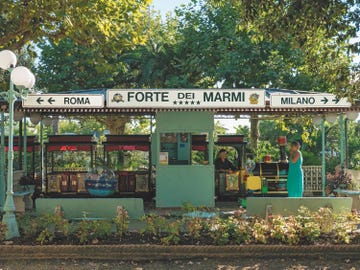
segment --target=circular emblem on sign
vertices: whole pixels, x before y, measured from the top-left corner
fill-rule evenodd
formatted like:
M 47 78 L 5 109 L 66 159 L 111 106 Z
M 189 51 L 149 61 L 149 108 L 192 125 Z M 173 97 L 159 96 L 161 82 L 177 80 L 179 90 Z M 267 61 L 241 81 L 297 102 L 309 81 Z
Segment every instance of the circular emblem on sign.
M 250 104 L 258 104 L 259 102 L 259 95 L 255 93 L 253 94 L 251 94 L 249 98 Z
M 112 99 L 112 102 L 117 102 L 115 103 L 124 102 L 123 97 L 120 93 L 116 93 L 116 95 L 115 93 Z

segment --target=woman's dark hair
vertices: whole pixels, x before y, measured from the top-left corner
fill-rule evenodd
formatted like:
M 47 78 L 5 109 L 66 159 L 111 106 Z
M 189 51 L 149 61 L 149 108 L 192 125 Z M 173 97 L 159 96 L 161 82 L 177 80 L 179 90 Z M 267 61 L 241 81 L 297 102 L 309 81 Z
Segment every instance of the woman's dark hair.
M 291 144 L 291 146 L 294 146 L 300 148 L 301 146 L 299 142 L 297 141 L 293 141 Z
M 219 154 L 226 152 L 224 153 L 226 153 L 228 152 L 224 149 L 220 149 Z

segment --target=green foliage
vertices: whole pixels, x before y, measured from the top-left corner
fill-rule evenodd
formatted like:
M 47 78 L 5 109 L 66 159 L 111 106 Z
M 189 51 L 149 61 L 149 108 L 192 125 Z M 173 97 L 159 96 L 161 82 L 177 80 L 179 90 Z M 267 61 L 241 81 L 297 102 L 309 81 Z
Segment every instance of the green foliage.
M 279 158 L 279 148 L 275 146 L 268 141 L 260 141 L 256 150 L 256 159 L 257 157 L 258 161 L 262 161 L 265 155 L 271 155 L 273 160 L 278 160 Z
M 352 183 L 352 179 L 350 174 L 347 173 L 339 167 L 338 165 L 333 173 L 327 173 L 326 178 L 326 186 L 329 192 L 332 193 L 333 191 L 334 190 L 338 188 L 347 189 L 350 184 Z
M 128 213 L 124 207 L 120 206 L 117 208 L 117 212 L 116 215 L 114 219 L 114 224 L 115 222 L 117 234 L 120 239 L 122 239 L 129 229 L 129 217 Z
M 91 220 L 84 218 L 84 219 L 80 221 L 77 227 L 76 232 L 76 236 L 80 243 L 83 244 L 92 243 L 96 243 L 101 240 L 108 238 L 112 235 L 112 224 L 110 221 L 104 220 Z
M 299 233 L 300 237 L 304 239 L 310 243 L 312 243 L 316 242 L 319 238 L 321 234 L 321 229 L 320 225 L 315 218 L 314 214 L 311 213 L 308 208 L 304 207 L 300 207 L 298 211 L 298 216 L 297 214 L 296 218 L 300 225 L 302 229 Z
M 355 37 L 356 33 L 359 29 L 359 20 L 360 6 L 358 1 L 304 1 L 288 0 L 279 2 L 262 0 L 258 1 L 244 0 L 239 2 L 234 6 L 240 13 L 244 23 L 240 25 L 241 28 L 257 33 L 253 36 L 259 41 L 268 40 L 275 42 L 279 40 L 289 40 L 292 48 L 297 48 L 304 53 L 303 64 L 301 68 L 295 71 L 301 73 L 304 71 L 310 75 L 318 78 L 319 86 L 323 85 L 323 89 L 340 92 L 345 87 L 349 86 L 349 65 L 350 61 L 349 52 L 353 52 L 358 50 L 357 46 L 352 46 L 348 41 L 351 37 Z M 350 91 L 346 94 L 351 95 Z M 227 1 L 220 1 L 223 3 Z
M 294 245 L 298 244 L 300 240 L 299 231 L 301 231 L 301 229 L 300 225 L 295 217 L 291 216 L 287 218 L 280 216 L 276 216 L 271 218 L 270 223 L 271 230 L 270 231 L 270 237 L 279 241 L 286 244 Z
M 199 211 L 205 212 L 214 211 L 214 209 L 210 209 L 209 207 L 203 206 L 194 206 L 192 203 L 188 202 L 183 202 L 181 208 L 180 212 L 184 214 L 192 212 Z
M 0 43 L 4 48 L 19 49 L 30 42 L 37 42 L 45 37 L 52 41 L 58 41 L 66 37 L 73 39 L 76 43 L 91 47 L 100 43 L 103 48 L 102 52 L 111 51 L 141 43 L 145 40 L 146 36 L 142 30 L 144 29 L 144 12 L 150 1 L 146 0 L 123 0 L 119 1 L 109 0 L 78 0 L 58 1 L 54 0 L 44 1 L 18 1 L 4 0 L 0 2 L 0 9 L 3 15 L 0 24 L 1 33 L 0 38 Z
M 112 54 L 101 54 L 101 46 L 95 46 L 90 48 L 86 45 L 76 45 L 73 40 L 67 39 L 63 39 L 59 42 L 52 42 L 46 41 L 38 44 L 42 54 L 41 59 L 36 68 L 38 75 L 37 86 L 41 89 L 51 92 L 56 92 L 83 89 L 98 88 L 110 88 L 119 85 L 122 73 L 124 72 L 124 68 L 119 60 L 114 60 L 119 56 Z
M 215 218 L 210 222 L 209 227 L 209 235 L 213 241 L 215 245 L 225 245 L 229 243 L 230 239 L 230 235 L 228 229 L 228 225 L 225 219 L 217 218 Z
M 360 224 L 360 215 L 356 213 L 335 213 L 329 208 L 322 208 L 313 212 L 302 206 L 296 215 L 292 215 L 285 217 L 279 215 L 275 216 L 270 216 L 266 219 L 260 218 L 245 217 L 243 209 L 236 211 L 234 216 L 226 217 L 218 217 L 207 219 L 197 217 L 193 218 L 188 217 L 179 219 L 150 214 L 143 217 L 144 225 L 141 234 L 144 240 L 150 243 L 160 243 L 166 245 L 175 245 L 183 241 L 189 241 L 190 243 L 223 245 L 232 244 L 285 244 L 289 245 L 326 243 L 333 244 L 349 244 L 359 242 L 358 224 Z M 59 239 L 65 239 L 73 243 L 74 239 L 83 244 L 95 244 L 102 240 L 113 239 L 114 236 L 112 232 L 113 223 L 105 220 L 91 220 L 85 218 L 79 222 L 70 223 L 59 214 L 34 217 L 26 215 L 19 219 L 21 236 L 28 240 L 34 239 L 41 244 L 55 243 Z M 121 241 L 128 230 L 128 217 L 125 209 L 119 206 L 117 214 L 113 220 L 117 231 L 118 241 Z M 0 236 L 4 235 L 3 226 L 2 230 Z
M 141 220 L 145 222 L 145 225 L 141 231 L 142 235 L 146 233 L 154 235 L 156 237 L 160 237 L 162 232 L 163 232 L 164 228 L 168 222 L 167 221 L 165 217 L 157 215 L 153 213 L 151 213 L 151 214 L 143 216 Z
M 191 218 L 187 219 L 184 221 L 185 225 L 185 228 L 189 236 L 189 238 L 196 240 L 200 239 L 201 236 L 206 227 L 206 224 L 203 219 L 202 219 L 195 217 L 196 218 Z
M 180 220 L 176 220 L 172 222 L 167 222 L 163 229 L 163 233 L 166 235 L 160 238 L 160 240 L 162 244 L 168 245 L 172 245 L 177 244 L 179 243 L 181 239 L 180 236 L 180 230 L 182 225 L 182 221 Z
M 34 217 L 26 215 L 20 219 L 19 224 L 19 229 L 22 235 L 27 239 L 35 238 L 38 243 L 42 244 L 49 244 L 53 243 L 55 239 L 68 239 L 72 233 L 72 229 L 71 225 L 68 220 L 64 219 L 61 215 L 57 214 L 45 214 L 38 217 Z
M 261 219 L 255 219 L 252 225 L 252 237 L 254 242 L 257 243 L 266 244 L 268 240 L 269 229 L 269 225 L 268 224 L 265 220 Z
M 360 131 L 360 121 L 357 122 L 353 121 L 349 121 L 348 124 L 348 132 L 347 136 L 348 140 L 348 148 L 349 164 L 351 168 L 356 168 L 360 169 L 360 135 L 359 137 Z M 360 92 L 359 95 L 360 97 Z

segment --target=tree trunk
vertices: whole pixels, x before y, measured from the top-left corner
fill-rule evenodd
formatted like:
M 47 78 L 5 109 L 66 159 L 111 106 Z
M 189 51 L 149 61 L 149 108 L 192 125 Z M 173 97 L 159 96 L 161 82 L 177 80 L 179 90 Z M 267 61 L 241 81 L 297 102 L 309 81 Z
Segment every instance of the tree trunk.
M 258 145 L 258 141 L 260 137 L 259 128 L 259 121 L 258 116 L 252 115 L 251 114 L 250 121 L 250 148 L 254 151 L 257 149 Z
M 130 118 L 129 116 L 124 116 L 110 115 L 112 116 L 108 116 L 104 119 L 104 123 L 109 130 L 111 135 L 120 135 L 124 134 L 125 130 L 125 124 L 129 122 Z

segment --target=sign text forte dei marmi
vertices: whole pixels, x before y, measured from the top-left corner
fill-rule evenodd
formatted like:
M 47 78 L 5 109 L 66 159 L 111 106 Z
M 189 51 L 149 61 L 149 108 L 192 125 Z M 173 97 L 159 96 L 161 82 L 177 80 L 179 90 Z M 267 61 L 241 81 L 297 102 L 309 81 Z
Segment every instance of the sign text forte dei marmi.
M 107 107 L 112 108 L 182 108 L 180 109 L 193 108 L 261 108 L 265 107 L 265 90 L 249 89 L 112 89 L 107 91 Z

